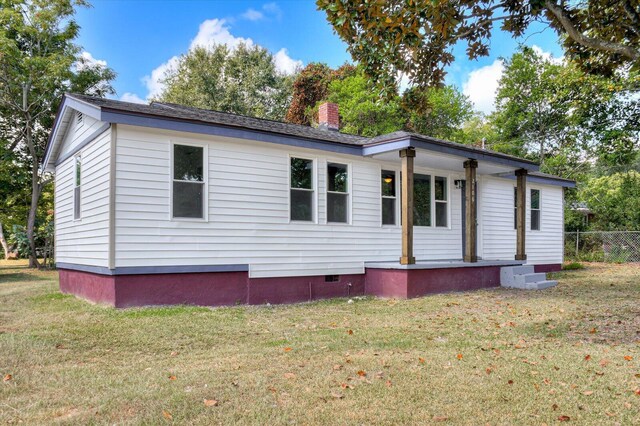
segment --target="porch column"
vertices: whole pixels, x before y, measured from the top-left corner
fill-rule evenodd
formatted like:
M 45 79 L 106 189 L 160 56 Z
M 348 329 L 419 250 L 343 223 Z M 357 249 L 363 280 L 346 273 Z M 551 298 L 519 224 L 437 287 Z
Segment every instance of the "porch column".
M 465 186 L 466 216 L 465 220 L 466 224 L 465 247 L 464 262 L 477 262 L 477 222 L 476 224 L 477 198 L 476 190 L 477 184 L 477 170 L 478 164 L 476 160 L 468 159 L 464 164 L 466 181 Z
M 401 265 L 415 264 L 415 259 L 413 255 L 413 182 L 414 158 L 416 154 L 414 148 L 407 148 L 399 151 L 402 165 L 401 188 L 402 186 L 401 203 L 402 239 L 402 254 L 400 260 Z
M 527 258 L 525 250 L 526 226 L 526 181 L 528 173 L 526 169 L 520 169 L 515 172 L 517 178 L 516 203 L 517 212 L 516 215 L 516 227 L 517 239 L 515 260 L 526 260 Z

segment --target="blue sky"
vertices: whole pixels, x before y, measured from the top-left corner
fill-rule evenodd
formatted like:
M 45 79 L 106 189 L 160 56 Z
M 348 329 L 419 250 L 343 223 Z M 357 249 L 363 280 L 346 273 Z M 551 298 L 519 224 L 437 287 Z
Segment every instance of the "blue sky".
M 224 43 L 233 46 L 240 42 L 257 44 L 267 48 L 276 56 L 276 65 L 285 72 L 291 72 L 296 66 L 316 62 L 324 62 L 335 68 L 350 59 L 345 44 L 334 34 L 323 13 L 317 10 L 314 1 L 299 0 L 253 1 L 209 0 L 155 1 L 93 0 L 91 8 L 79 9 L 76 19 L 82 28 L 78 42 L 86 52 L 85 56 L 105 62 L 119 74 L 115 82 L 118 98 L 131 101 L 143 101 L 162 90 L 160 79 L 167 68 L 173 66 L 179 55 L 187 52 L 192 46 Z M 498 58 L 510 56 L 521 42 L 558 57 L 562 54 L 554 32 L 541 26 L 532 26 L 526 35 L 517 41 L 497 30 L 492 41 L 491 56 L 470 62 L 466 57 L 463 46 L 457 46 L 454 52 L 456 60 L 449 70 L 446 82 L 456 85 L 474 100 L 477 109 L 486 112 L 490 111 L 497 82 L 502 71 L 502 65 Z

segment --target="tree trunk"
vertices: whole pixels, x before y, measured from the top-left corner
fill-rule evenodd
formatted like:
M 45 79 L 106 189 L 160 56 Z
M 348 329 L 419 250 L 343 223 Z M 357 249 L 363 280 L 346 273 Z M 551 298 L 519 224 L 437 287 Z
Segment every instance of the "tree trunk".
M 1 244 L 4 251 L 4 256 L 5 260 L 7 260 L 9 256 L 9 249 L 7 241 L 4 235 L 2 223 L 0 221 L 0 246 Z
M 29 258 L 29 268 L 40 268 L 37 258 L 35 239 L 35 225 L 37 210 L 40 194 L 40 187 L 38 173 L 38 160 L 34 155 L 33 159 L 32 170 L 32 195 L 27 224 L 27 237 L 30 249 Z

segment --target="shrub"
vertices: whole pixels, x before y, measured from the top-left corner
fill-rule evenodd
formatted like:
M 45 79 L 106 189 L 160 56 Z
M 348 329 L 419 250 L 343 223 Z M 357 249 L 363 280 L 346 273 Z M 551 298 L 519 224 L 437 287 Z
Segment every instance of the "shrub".
M 563 270 L 577 270 L 584 269 L 585 267 L 582 263 L 578 262 L 571 262 L 569 263 L 565 263 L 562 267 Z

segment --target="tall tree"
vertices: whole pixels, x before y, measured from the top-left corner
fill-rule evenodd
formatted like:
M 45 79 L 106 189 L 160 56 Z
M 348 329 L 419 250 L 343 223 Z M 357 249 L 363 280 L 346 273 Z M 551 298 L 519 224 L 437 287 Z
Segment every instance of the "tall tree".
M 381 99 L 377 91 L 373 90 L 368 80 L 360 69 L 356 74 L 342 79 L 336 79 L 329 84 L 327 96 L 327 100 L 338 104 L 341 121 L 341 130 L 348 133 L 371 137 L 400 130 L 406 121 L 400 102 L 400 97 L 396 94 L 393 98 L 385 100 Z
M 632 0 L 611 1 L 607 0 L 574 1 L 554 0 L 378 0 L 356 1 L 352 0 L 316 0 L 318 8 L 326 12 L 328 21 L 348 47 L 353 59 L 363 65 L 366 73 L 382 86 L 389 88 L 397 85 L 398 72 L 403 72 L 422 87 L 442 82 L 445 67 L 453 61 L 452 48 L 457 42 L 466 43 L 468 58 L 473 59 L 488 55 L 494 25 L 516 37 L 520 37 L 534 20 L 554 29 L 563 38 L 563 45 L 568 56 L 576 60 L 586 71 L 610 74 L 622 66 L 640 67 L 640 4 Z
M 291 98 L 292 77 L 279 72 L 276 67 L 273 55 L 265 48 L 241 44 L 234 49 L 230 49 L 225 45 L 216 45 L 210 48 L 197 47 L 180 58 L 176 68 L 169 71 L 165 78 L 166 87 L 156 100 L 201 108 L 283 121 Z
M 638 147 L 640 107 L 637 98 L 629 95 L 629 91 L 636 91 L 640 81 L 633 73 L 617 73 L 610 77 L 585 75 L 572 63 L 546 58 L 532 49 L 524 47 L 505 62 L 505 71 L 499 83 L 496 99 L 496 111 L 491 118 L 499 133 L 500 141 L 537 157 L 549 172 L 573 175 L 581 169 L 575 166 L 590 167 L 584 159 L 607 155 L 619 161 L 625 157 L 627 162 L 633 161 L 633 152 Z
M 589 180 L 582 190 L 580 196 L 581 200 L 585 202 L 589 208 L 595 215 L 595 220 L 592 224 L 596 229 L 605 230 L 631 230 L 636 231 L 640 230 L 640 173 L 635 171 L 629 171 L 600 177 Z
M 319 101 L 326 100 L 329 86 L 332 81 L 339 80 L 354 75 L 356 71 L 356 67 L 350 64 L 345 64 L 335 70 L 331 69 L 328 65 L 321 63 L 310 63 L 298 73 L 293 83 L 293 93 L 290 105 L 285 118 L 287 122 L 306 125 L 311 125 L 315 118 L 310 113 Z
M 454 86 L 449 86 L 426 88 L 416 86 L 405 90 L 402 102 L 408 116 L 405 128 L 411 131 L 442 139 L 455 140 L 463 124 L 473 117 L 473 106 L 470 100 Z
M 29 244 L 30 267 L 38 266 L 36 255 L 35 228 L 38 203 L 47 179 L 42 175 L 39 166 L 58 105 L 63 93 L 70 90 L 97 95 L 115 93 L 109 83 L 115 76 L 112 70 L 88 62 L 79 55 L 80 48 L 73 41 L 78 36 L 79 27 L 73 18 L 76 6 L 88 6 L 84 0 L 0 0 L 0 142 L 5 145 L 5 150 L 15 153 L 13 160 L 23 165 L 30 175 L 30 206 L 26 225 Z

